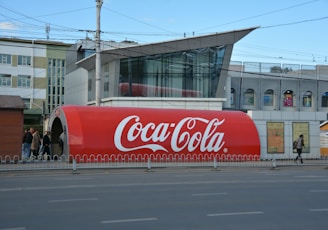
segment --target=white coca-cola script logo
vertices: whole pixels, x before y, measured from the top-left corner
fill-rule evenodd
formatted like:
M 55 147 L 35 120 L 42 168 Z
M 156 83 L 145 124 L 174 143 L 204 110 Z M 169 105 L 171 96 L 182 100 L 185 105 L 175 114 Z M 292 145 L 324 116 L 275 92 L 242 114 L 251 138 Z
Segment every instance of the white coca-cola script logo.
M 223 141 L 224 133 L 216 131 L 224 122 L 224 119 L 220 121 L 217 117 L 210 120 L 198 117 L 187 117 L 176 123 L 162 123 L 156 124 L 152 122 L 145 124 L 142 123 L 139 116 L 135 115 L 131 115 L 122 120 L 116 128 L 114 136 L 114 143 L 117 149 L 124 152 L 145 149 L 149 149 L 155 152 L 160 150 L 168 152 L 167 146 L 162 144 L 171 136 L 170 145 L 173 152 L 180 152 L 184 150 L 191 152 L 197 149 L 201 152 L 218 152 L 226 142 Z M 125 147 L 121 140 L 124 140 L 131 142 L 142 143 L 141 145 L 132 147 Z M 200 123 L 206 124 L 204 128 L 200 129 L 199 126 Z

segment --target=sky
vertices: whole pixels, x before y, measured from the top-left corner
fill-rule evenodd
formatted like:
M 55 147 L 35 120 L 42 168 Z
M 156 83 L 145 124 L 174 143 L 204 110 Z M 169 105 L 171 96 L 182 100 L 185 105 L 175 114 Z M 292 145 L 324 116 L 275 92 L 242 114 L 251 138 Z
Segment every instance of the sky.
M 328 0 L 277 0 L 273 1 L 265 0 L 165 0 L 103 0 L 100 17 L 101 25 L 101 40 L 110 40 L 119 42 L 125 40 L 135 41 L 141 44 L 172 40 L 181 38 L 243 29 L 253 27 L 259 27 L 235 44 L 231 61 L 281 63 L 311 65 L 328 65 Z M 48 35 L 49 40 L 70 43 L 74 43 L 87 37 L 94 39 L 96 27 L 96 0 L 58 0 L 54 1 L 40 0 L 0 0 L 0 36 L 36 40 L 46 40 Z

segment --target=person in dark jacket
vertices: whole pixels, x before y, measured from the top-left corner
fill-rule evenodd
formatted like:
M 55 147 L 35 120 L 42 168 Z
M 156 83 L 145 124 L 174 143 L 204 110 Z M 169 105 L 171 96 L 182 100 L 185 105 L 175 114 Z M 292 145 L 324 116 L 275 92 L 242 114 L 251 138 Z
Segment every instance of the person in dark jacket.
M 51 142 L 50 140 L 50 136 L 49 138 L 50 132 L 48 131 L 46 131 L 43 137 L 43 153 L 42 151 L 43 158 L 46 153 L 47 155 L 47 161 L 50 157 L 51 159 L 50 146 Z
M 34 128 L 30 128 L 29 130 L 25 131 L 22 142 L 22 156 L 23 160 L 27 160 L 30 156 L 31 150 L 31 146 L 33 138 Z

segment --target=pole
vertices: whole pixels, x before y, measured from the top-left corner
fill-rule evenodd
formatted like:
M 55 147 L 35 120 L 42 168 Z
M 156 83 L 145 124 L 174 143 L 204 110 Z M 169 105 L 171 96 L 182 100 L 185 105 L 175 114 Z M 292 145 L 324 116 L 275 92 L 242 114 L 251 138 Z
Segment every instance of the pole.
M 147 169 L 148 171 L 151 170 L 151 159 L 149 156 L 147 164 Z
M 101 98 L 100 99 L 101 85 L 101 63 L 100 36 L 100 13 L 103 2 L 102 0 L 96 0 L 97 5 L 96 10 L 97 26 L 95 39 L 96 41 L 96 54 L 95 73 L 96 82 L 95 87 L 96 87 L 95 92 L 96 102 L 96 106 L 100 106 Z

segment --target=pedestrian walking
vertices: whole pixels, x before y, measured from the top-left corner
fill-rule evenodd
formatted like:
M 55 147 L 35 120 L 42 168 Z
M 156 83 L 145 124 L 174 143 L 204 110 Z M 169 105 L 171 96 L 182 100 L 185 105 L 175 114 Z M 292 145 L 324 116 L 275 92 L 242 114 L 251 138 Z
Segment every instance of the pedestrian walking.
M 36 160 L 38 157 L 39 150 L 41 142 L 41 140 L 38 130 L 35 130 L 35 131 L 32 136 L 31 150 L 33 155 L 33 158 L 34 156 Z
M 26 160 L 30 157 L 31 149 L 32 140 L 33 138 L 32 134 L 34 133 L 34 129 L 33 128 L 29 128 L 31 129 L 25 131 L 22 142 L 22 157 L 24 161 Z
M 42 156 L 43 154 L 43 159 L 48 160 L 50 158 L 51 160 L 50 145 L 51 143 L 49 135 L 50 135 L 50 132 L 48 131 L 46 131 L 43 137 L 43 149 Z
M 294 161 L 295 161 L 295 164 L 299 158 L 300 160 L 303 165 L 303 160 L 301 155 L 304 147 L 304 137 L 302 133 L 296 141 L 295 145 L 297 153 L 298 154 Z

